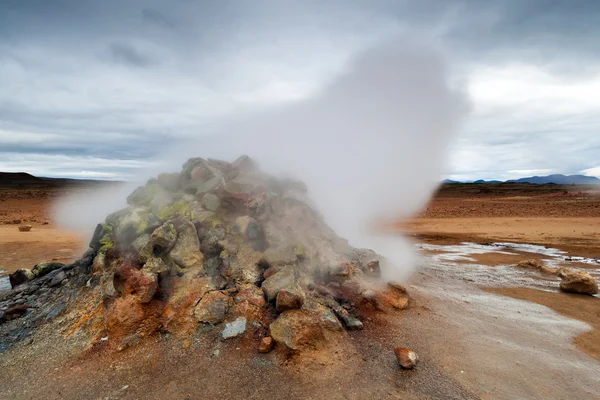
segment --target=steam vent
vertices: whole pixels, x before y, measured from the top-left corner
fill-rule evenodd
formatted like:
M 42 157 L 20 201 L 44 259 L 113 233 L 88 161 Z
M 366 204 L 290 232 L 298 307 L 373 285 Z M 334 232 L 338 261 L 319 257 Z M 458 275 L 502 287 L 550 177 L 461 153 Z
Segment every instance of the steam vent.
M 12 289 L 0 294 L 0 336 L 7 338 L 0 346 L 0 352 L 26 338 L 42 325 L 59 321 L 64 337 L 76 336 L 86 340 L 90 349 L 100 347 L 106 351 L 121 351 L 156 337 L 167 335 L 185 344 L 196 340 L 237 341 L 261 352 L 278 351 L 285 355 L 340 345 L 348 335 L 345 331 L 367 329 L 378 319 L 369 316 L 407 308 L 409 297 L 400 285 L 380 283 L 379 257 L 371 250 L 353 248 L 330 229 L 310 204 L 305 185 L 298 181 L 277 179 L 262 172 L 249 157 L 243 156 L 232 162 L 198 158 L 188 160 L 180 173 L 163 173 L 137 189 L 127 198 L 128 207 L 110 215 L 96 228 L 88 251 L 74 264 L 42 263 L 29 270 L 19 270 L 10 276 Z

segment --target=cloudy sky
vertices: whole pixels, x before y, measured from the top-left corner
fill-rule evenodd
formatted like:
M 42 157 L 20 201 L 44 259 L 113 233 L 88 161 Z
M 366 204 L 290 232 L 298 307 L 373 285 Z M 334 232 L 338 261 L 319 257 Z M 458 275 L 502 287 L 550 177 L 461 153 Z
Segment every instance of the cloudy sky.
M 398 34 L 433 44 L 443 50 L 452 66 L 455 85 L 463 85 L 470 96 L 474 111 L 453 144 L 445 176 L 454 179 L 504 179 L 551 173 L 581 173 L 600 176 L 600 55 L 597 44 L 600 37 L 600 2 L 593 0 L 509 0 L 490 2 L 471 0 L 364 0 L 295 1 L 277 0 L 171 1 L 63 0 L 0 0 L 0 171 L 26 171 L 37 175 L 91 178 L 128 179 L 153 162 L 167 144 L 192 135 L 202 135 L 213 122 L 256 109 L 263 110 L 310 96 L 342 70 L 347 59 L 370 43 Z

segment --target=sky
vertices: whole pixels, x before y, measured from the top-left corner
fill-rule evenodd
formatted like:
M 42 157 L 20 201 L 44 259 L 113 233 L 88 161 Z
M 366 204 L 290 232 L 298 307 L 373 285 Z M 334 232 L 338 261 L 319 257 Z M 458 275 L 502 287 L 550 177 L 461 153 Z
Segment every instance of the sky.
M 326 1 L 244 0 L 205 1 L 199 0 L 156 1 L 78 0 L 0 0 L 0 171 L 25 171 L 35 175 L 101 179 L 132 179 L 141 170 L 150 168 L 168 144 L 208 132 L 213 124 L 241 114 L 267 110 L 311 97 L 344 70 L 345 63 L 356 53 L 376 42 L 399 35 L 432 45 L 444 54 L 452 69 L 452 83 L 468 93 L 473 111 L 451 144 L 443 177 L 457 180 L 506 179 L 554 173 L 600 175 L 600 53 L 597 46 L 600 35 L 600 2 L 593 0 L 507 0 L 500 2 L 469 0 L 330 0 Z

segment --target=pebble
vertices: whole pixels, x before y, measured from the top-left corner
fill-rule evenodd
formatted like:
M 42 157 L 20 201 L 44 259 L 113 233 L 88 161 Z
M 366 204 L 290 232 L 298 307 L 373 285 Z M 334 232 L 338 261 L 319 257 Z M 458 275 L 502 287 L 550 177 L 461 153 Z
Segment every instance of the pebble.
M 246 329 L 246 324 L 247 320 L 243 317 L 239 317 L 235 321 L 226 324 L 224 329 L 222 333 L 222 338 L 227 339 L 235 337 L 240 335 L 244 333 Z
M 402 368 L 407 369 L 412 369 L 417 364 L 418 360 L 418 355 L 413 351 L 407 348 L 403 347 L 397 347 L 394 351 L 396 355 L 398 362 Z

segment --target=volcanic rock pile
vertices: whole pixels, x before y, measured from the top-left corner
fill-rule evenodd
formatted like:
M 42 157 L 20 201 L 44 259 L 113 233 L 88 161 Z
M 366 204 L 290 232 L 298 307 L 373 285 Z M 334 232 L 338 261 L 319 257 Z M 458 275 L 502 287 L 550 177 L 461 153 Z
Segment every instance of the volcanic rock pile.
M 276 346 L 289 351 L 321 347 L 345 330 L 363 329 L 363 313 L 407 308 L 407 294 L 399 285 L 383 286 L 378 284 L 380 272 L 378 256 L 371 250 L 355 249 L 333 232 L 311 206 L 305 185 L 298 181 L 274 178 L 262 172 L 251 158 L 243 156 L 231 163 L 219 160 L 196 158 L 188 160 L 179 173 L 164 173 L 135 190 L 127 199 L 129 206 L 108 216 L 96 229 L 88 251 L 82 259 L 71 265 L 56 265 L 19 271 L 10 278 L 15 289 L 0 298 L 12 303 L 18 291 L 32 297 L 14 305 L 29 307 L 7 316 L 7 305 L 0 302 L 3 323 L 0 328 L 15 337 L 16 328 L 5 327 L 22 319 L 29 329 L 48 317 L 50 311 L 36 303 L 35 293 L 45 286 L 57 288 L 57 295 L 66 309 L 66 298 L 84 298 L 99 305 L 98 311 L 79 317 L 76 329 L 87 329 L 94 340 L 109 338 L 115 349 L 122 350 L 157 332 L 165 332 L 183 338 L 205 333 L 226 340 L 238 337 L 256 341 L 256 349 L 266 353 Z

